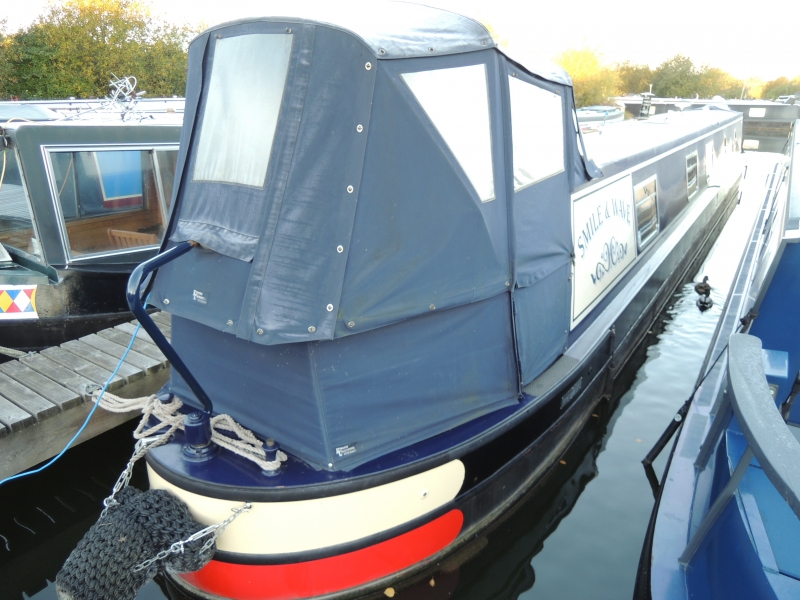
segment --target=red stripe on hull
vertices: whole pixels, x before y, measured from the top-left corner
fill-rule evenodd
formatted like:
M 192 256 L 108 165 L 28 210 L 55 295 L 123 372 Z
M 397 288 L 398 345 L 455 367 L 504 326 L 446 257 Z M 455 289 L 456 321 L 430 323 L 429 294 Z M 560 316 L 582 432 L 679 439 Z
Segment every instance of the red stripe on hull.
M 463 526 L 463 513 L 456 509 L 414 530 L 372 546 L 345 554 L 307 562 L 278 565 L 250 565 L 226 563 L 213 560 L 204 568 L 196 572 L 178 575 L 187 583 L 207 593 L 236 600 L 296 600 L 349 589 L 382 578 L 411 566 L 438 552 L 454 541 Z

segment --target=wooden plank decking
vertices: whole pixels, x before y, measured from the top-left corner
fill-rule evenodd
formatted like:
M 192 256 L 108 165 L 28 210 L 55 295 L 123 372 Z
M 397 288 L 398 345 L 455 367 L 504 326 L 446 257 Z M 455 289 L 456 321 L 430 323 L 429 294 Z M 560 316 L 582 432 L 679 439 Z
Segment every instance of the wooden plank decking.
M 123 354 L 135 329 L 136 320 L 75 340 L 0 365 L 0 479 L 16 474 L 56 455 L 79 429 L 93 406 L 86 385 L 102 385 L 108 380 Z M 125 361 L 107 389 L 117 395 L 132 398 L 154 393 L 169 379 L 169 363 L 142 328 L 139 333 Z M 87 427 L 75 443 L 80 443 L 139 415 L 138 410 L 122 414 L 110 413 L 99 407 Z M 153 319 L 168 339 L 171 335 L 170 314 L 154 313 Z

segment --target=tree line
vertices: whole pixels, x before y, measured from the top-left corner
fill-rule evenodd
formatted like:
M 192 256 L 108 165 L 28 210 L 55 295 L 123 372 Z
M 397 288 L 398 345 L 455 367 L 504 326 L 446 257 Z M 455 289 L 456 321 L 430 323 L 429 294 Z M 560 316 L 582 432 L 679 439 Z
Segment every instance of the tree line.
M 29 26 L 14 33 L 6 32 L 5 22 L 0 19 L 0 99 L 19 99 L 96 98 L 106 96 L 112 72 L 120 77 L 132 75 L 137 77 L 139 90 L 146 90 L 150 96 L 184 95 L 188 42 L 202 29 L 170 24 L 153 17 L 142 0 L 62 0 L 52 4 Z M 771 99 L 800 92 L 800 76 L 793 80 L 783 77 L 767 82 L 756 80 L 742 81 L 717 68 L 694 64 L 691 59 L 680 54 L 664 62 L 655 69 L 628 61 L 611 65 L 604 64 L 599 53 L 584 47 L 564 52 L 555 59 L 573 78 L 577 106 L 604 104 L 613 96 L 651 91 L 658 97 L 710 98 L 716 95 L 729 99 L 741 97 Z
M 792 80 L 785 77 L 766 82 L 757 79 L 741 80 L 720 69 L 704 65 L 695 65 L 691 59 L 679 54 L 663 62 L 653 70 L 647 65 L 627 61 L 610 65 L 603 64 L 599 53 L 585 48 L 566 51 L 556 58 L 556 62 L 566 70 L 573 80 L 577 106 L 601 105 L 608 103 L 609 98 L 614 96 L 652 92 L 656 97 L 673 98 L 709 98 L 720 96 L 726 99 L 748 98 L 773 100 L 783 95 L 800 94 L 800 76 Z
M 138 80 L 138 89 L 147 91 L 149 96 L 183 96 L 185 89 L 188 43 L 197 31 L 187 26 L 168 24 L 152 16 L 147 6 L 135 0 L 63 0 L 61 4 L 52 4 L 29 26 L 14 33 L 5 32 L 5 23 L 0 20 L 0 99 L 18 99 L 99 98 L 109 94 L 108 85 L 113 73 L 120 77 L 134 75 Z

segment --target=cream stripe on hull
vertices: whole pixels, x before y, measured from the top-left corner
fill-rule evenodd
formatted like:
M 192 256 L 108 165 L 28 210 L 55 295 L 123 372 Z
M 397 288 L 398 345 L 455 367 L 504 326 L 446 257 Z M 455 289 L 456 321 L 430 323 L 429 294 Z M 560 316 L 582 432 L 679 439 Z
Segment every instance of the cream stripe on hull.
M 425 472 L 383 485 L 347 494 L 308 500 L 281 502 L 255 502 L 250 512 L 241 514 L 217 540 L 217 548 L 223 551 L 251 554 L 277 554 L 309 551 L 354 541 L 406 523 L 441 507 L 454 499 L 461 488 L 464 480 L 465 470 L 462 461 L 456 460 Z M 167 490 L 185 502 L 196 519 L 206 525 L 221 522 L 231 514 L 231 509 L 241 506 L 243 502 L 232 501 L 206 497 L 177 487 L 166 481 L 148 466 L 148 472 L 151 488 Z

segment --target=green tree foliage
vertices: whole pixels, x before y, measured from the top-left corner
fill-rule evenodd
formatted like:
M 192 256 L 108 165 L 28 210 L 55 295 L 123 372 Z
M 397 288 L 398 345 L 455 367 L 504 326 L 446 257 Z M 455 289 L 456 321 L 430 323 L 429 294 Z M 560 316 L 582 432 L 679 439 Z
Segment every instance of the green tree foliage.
M 627 61 L 616 64 L 614 68 L 617 74 L 619 81 L 619 90 L 621 94 L 637 94 L 649 91 L 649 86 L 652 82 L 653 72 L 648 65 L 638 64 Z
M 800 76 L 790 81 L 787 77 L 781 77 L 766 83 L 763 88 L 761 97 L 765 99 L 776 100 L 779 96 L 796 94 L 800 94 Z
M 62 4 L 52 4 L 32 25 L 0 40 L 0 91 L 0 96 L 14 96 L 25 99 L 80 97 L 104 97 L 108 91 L 108 83 L 112 73 L 121 76 L 135 75 L 139 81 L 138 89 L 147 91 L 149 96 L 184 95 L 187 60 L 187 43 L 195 33 L 190 27 L 167 24 L 152 17 L 147 6 L 136 0 L 62 0 Z
M 663 63 L 653 72 L 653 93 L 659 97 L 668 97 L 691 98 L 700 93 L 700 78 L 698 72 L 690 58 L 679 54 Z
M 652 73 L 653 94 L 660 97 L 699 98 L 708 98 L 718 95 L 728 99 L 737 98 L 741 95 L 744 82 L 735 78 L 723 70 L 703 65 L 698 67 L 687 57 L 679 54 L 664 62 Z
M 555 59 L 558 64 L 567 71 L 573 80 L 575 99 L 577 107 L 607 104 L 609 98 L 619 93 L 619 81 L 617 73 L 610 67 L 602 63 L 600 54 L 588 48 L 567 50 Z
M 712 97 L 718 95 L 728 99 L 732 99 L 739 98 L 743 90 L 744 82 L 734 77 L 721 69 L 704 66 L 697 70 L 698 80 L 698 94 L 702 97 Z

